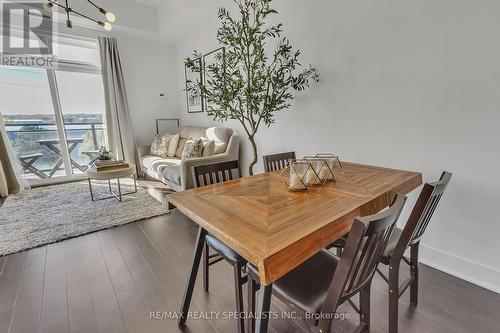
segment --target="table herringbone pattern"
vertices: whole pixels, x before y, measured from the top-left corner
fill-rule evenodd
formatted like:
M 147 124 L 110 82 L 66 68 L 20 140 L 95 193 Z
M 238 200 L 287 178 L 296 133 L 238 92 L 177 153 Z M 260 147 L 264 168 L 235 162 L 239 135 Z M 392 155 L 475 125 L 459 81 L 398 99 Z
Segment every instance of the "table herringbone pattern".
M 251 262 L 259 266 L 262 280 L 270 283 L 298 265 L 325 246 L 348 232 L 354 217 L 375 213 L 388 206 L 395 193 L 407 193 L 419 186 L 422 182 L 420 173 L 349 163 L 344 163 L 344 167 L 337 175 L 337 182 L 311 188 L 310 192 L 291 192 L 283 182 L 278 172 L 265 173 L 170 195 L 168 201 L 183 213 L 236 251 Z

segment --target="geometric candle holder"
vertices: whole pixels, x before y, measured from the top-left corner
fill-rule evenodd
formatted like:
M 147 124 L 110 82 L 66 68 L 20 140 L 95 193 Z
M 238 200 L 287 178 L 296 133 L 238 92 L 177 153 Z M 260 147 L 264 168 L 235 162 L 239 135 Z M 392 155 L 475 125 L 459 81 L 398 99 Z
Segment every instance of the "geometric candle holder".
M 324 170 L 323 173 L 320 173 L 320 177 L 323 179 L 326 179 L 326 181 L 331 181 L 335 182 L 336 178 L 334 172 L 335 169 L 342 169 L 342 165 L 338 156 L 330 153 L 319 153 L 314 157 L 319 158 L 325 160 L 329 170 Z
M 310 164 L 310 163 L 303 160 L 290 159 L 287 166 L 282 170 L 280 174 L 283 180 L 288 186 L 289 190 L 293 191 L 297 191 L 301 192 L 308 191 L 312 184 L 306 180 L 306 176 L 308 173 L 311 174 L 311 169 L 313 173 L 315 173 Z
M 303 159 L 304 161 L 309 162 L 312 168 L 306 175 L 306 182 L 307 182 L 314 186 L 323 185 L 327 180 L 332 178 L 332 173 L 325 159 L 319 158 L 312 156 L 304 156 Z

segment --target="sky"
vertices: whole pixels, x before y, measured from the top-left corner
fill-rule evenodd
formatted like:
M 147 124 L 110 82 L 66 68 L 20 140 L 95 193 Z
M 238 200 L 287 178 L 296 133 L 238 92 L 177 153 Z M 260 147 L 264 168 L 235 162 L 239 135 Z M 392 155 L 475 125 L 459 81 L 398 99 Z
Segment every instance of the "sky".
M 53 114 L 53 105 L 46 70 L 37 68 L 0 66 L 0 113 L 5 114 Z M 62 71 L 56 70 L 56 77 L 63 114 L 88 113 L 104 113 L 104 98 L 101 74 Z M 93 64 L 99 66 L 100 62 L 97 48 L 87 48 L 69 45 L 60 45 L 54 49 L 59 59 L 69 59 Z

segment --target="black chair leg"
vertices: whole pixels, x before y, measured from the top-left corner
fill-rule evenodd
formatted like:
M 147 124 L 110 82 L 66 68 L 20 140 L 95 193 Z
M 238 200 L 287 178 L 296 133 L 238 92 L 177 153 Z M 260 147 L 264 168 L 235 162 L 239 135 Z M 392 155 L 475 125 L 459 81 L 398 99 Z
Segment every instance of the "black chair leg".
M 411 279 L 412 277 L 410 288 L 410 304 L 413 306 L 417 306 L 418 302 L 418 283 L 419 273 L 418 275 L 419 267 L 418 258 L 419 242 L 410 247 L 410 261 Z
M 208 292 L 209 290 L 209 246 L 206 242 L 204 246 L 203 261 L 203 288 L 205 292 Z
M 237 264 L 233 267 L 234 271 L 234 275 L 236 306 L 237 312 L 238 318 L 237 316 L 238 326 L 238 333 L 245 333 L 244 326 L 244 318 L 243 297 L 243 293 L 242 286 L 244 283 L 241 270 L 242 267 Z
M 360 308 L 361 316 L 360 320 L 362 325 L 364 325 L 363 330 L 360 332 L 369 332 L 370 330 L 370 304 L 371 282 L 361 289 L 359 296 L 360 298 Z
M 389 333 L 398 333 L 398 312 L 399 290 L 399 263 L 395 264 L 391 262 L 389 266 Z

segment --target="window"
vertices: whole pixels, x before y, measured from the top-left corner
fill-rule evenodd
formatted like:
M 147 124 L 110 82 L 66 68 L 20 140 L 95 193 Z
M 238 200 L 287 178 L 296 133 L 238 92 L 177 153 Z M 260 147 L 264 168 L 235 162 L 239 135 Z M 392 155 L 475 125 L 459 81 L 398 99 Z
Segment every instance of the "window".
M 95 158 L 99 146 L 107 146 L 107 134 L 105 120 L 105 108 L 103 84 L 100 69 L 99 49 L 95 40 L 76 40 L 59 38 L 54 46 L 54 52 L 58 59 L 57 69 L 0 66 L 0 111 L 4 119 L 7 134 L 24 170 L 25 177 L 33 184 L 50 182 L 55 179 L 71 179 L 80 176 Z

